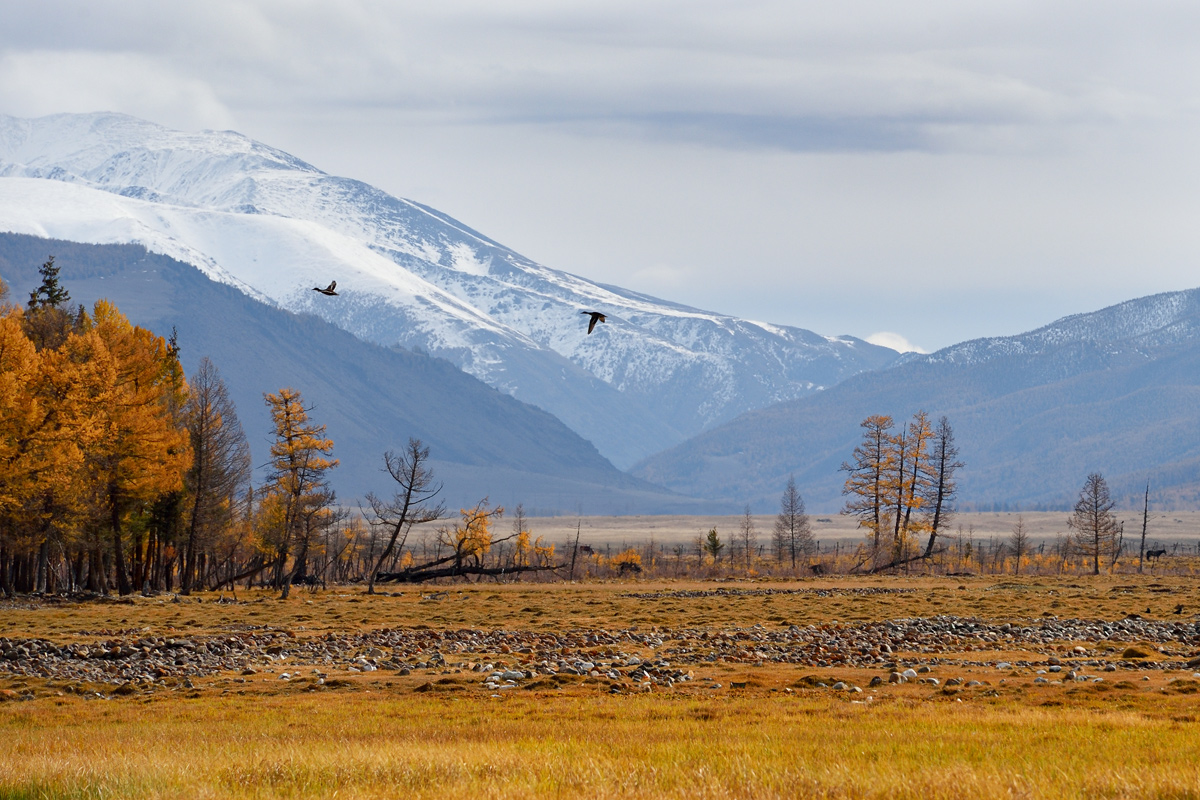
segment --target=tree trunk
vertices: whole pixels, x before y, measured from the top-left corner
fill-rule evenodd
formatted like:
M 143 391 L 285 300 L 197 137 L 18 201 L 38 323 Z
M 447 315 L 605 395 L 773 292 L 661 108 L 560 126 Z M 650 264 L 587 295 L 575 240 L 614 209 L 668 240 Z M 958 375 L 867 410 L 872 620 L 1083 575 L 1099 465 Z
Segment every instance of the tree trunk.
M 7 598 L 13 598 L 13 589 L 10 570 L 10 556 L 8 551 L 7 544 L 2 534 L 0 534 L 0 589 Z
M 1141 574 L 1143 571 L 1143 566 L 1145 551 L 1145 542 L 1147 534 L 1148 522 L 1148 497 L 1149 483 L 1147 482 L 1145 494 L 1144 510 L 1139 555 L 1138 573 Z
M 86 556 L 85 550 L 81 549 L 76 552 L 75 557 L 73 571 L 73 581 L 72 590 L 77 591 L 83 587 L 84 583 L 86 564 L 85 560 Z
M 121 539 L 119 507 L 115 497 L 110 497 L 111 525 L 113 548 L 113 555 L 115 560 L 117 587 L 120 596 L 125 596 L 131 593 L 130 580 L 126 565 Z
M 511 566 L 489 567 L 465 565 L 457 561 L 451 566 L 435 569 L 415 569 L 398 573 L 382 573 L 379 577 L 379 582 L 419 583 L 446 577 L 464 577 L 472 575 L 481 576 L 494 576 L 511 573 L 547 571 L 554 571 L 558 567 L 548 566 Z
M 132 537 L 130 556 L 130 561 L 131 591 L 141 588 L 143 583 L 144 567 L 145 561 L 143 551 L 143 543 L 141 534 L 135 531 Z
M 47 592 L 48 576 L 48 542 L 43 540 L 37 552 L 36 561 L 34 587 L 35 592 L 43 593 Z
M 199 515 L 200 499 L 199 489 L 197 490 L 194 498 L 192 514 L 190 521 L 183 565 L 180 576 L 181 594 L 190 595 L 195 573 L 196 541 L 196 535 L 197 519 Z
M 229 584 L 234 584 L 238 581 L 249 578 L 251 579 L 256 575 L 262 572 L 267 566 L 261 559 L 256 559 L 247 570 L 239 574 L 232 575 L 226 579 L 222 580 L 212 587 L 213 592 Z
M 404 523 L 407 509 L 401 511 L 401 519 L 394 526 L 387 546 L 380 555 L 377 561 L 374 561 L 368 579 L 368 593 L 373 596 L 378 573 L 381 568 L 383 563 L 391 553 Z M 370 556 L 368 554 L 368 563 L 372 563 Z
M 104 572 L 100 542 L 98 533 L 93 532 L 88 552 L 89 559 L 87 589 L 98 593 L 106 590 L 106 576 Z

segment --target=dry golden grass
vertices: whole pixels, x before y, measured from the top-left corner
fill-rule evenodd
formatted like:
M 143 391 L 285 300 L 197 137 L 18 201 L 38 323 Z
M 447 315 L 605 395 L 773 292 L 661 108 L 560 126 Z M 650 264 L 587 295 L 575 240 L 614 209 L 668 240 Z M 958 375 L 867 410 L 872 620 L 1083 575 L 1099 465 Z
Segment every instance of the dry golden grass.
M 878 671 L 803 668 L 787 664 L 716 663 L 696 666 L 697 675 L 723 683 L 719 691 L 691 682 L 650 694 L 607 695 L 608 682 L 579 678 L 493 696 L 472 672 L 338 673 L 335 688 L 259 675 L 242 684 L 234 674 L 197 679 L 194 690 L 177 683 L 126 696 L 86 699 L 51 679 L 0 677 L 0 688 L 34 695 L 25 702 L 0 702 L 0 798 L 126 798 L 523 797 L 543 795 L 562 797 L 1200 797 L 1200 710 L 1189 673 L 1154 671 L 1113 673 L 1104 684 L 1033 685 L 1033 674 L 945 664 L 932 674 L 975 676 L 988 682 L 972 689 L 908 684 L 849 694 L 809 688 L 814 679 L 865 682 Z M 328 632 L 420 627 L 537 630 L 768 626 L 953 614 L 1000 621 L 1056 616 L 1119 619 L 1133 611 L 1158 618 L 1191 621 L 1200 609 L 1200 590 L 1188 580 L 1117 577 L 1063 579 L 845 578 L 793 583 L 638 583 L 452 586 L 436 601 L 430 588 L 402 590 L 398 596 L 366 597 L 358 587 L 276 600 L 274 593 L 238 593 L 243 605 L 217 604 L 212 594 L 179 603 L 140 597 L 128 603 L 9 604 L 0 608 L 0 629 L 6 637 L 39 636 L 62 644 L 128 633 L 201 636 L 259 626 L 315 637 Z M 630 594 L 721 589 L 826 589 L 827 593 L 638 598 Z M 847 591 L 865 586 L 914 591 L 866 596 Z M 1182 602 L 1188 614 L 1170 614 Z
M 581 584 L 474 584 L 403 588 L 389 596 L 368 596 L 357 586 L 313 594 L 297 590 L 288 601 L 277 601 L 278 592 L 239 591 L 239 605 L 215 604 L 216 594 L 200 594 L 176 604 L 168 598 L 135 598 L 104 603 L 12 604 L 0 609 L 4 636 L 44 636 L 60 643 L 92 639 L 122 631 L 166 635 L 172 632 L 215 633 L 246 625 L 286 628 L 302 635 L 393 627 L 559 629 L 574 627 L 629 628 L 675 627 L 790 626 L 832 621 L 864 621 L 949 614 L 998 621 L 1035 618 L 1050 614 L 1062 618 L 1120 619 L 1133 612 L 1150 619 L 1191 620 L 1200 612 L 1200 584 L 1186 577 L 1114 576 L 1056 578 L 970 577 L 839 577 L 805 581 L 723 582 L 621 581 Z M 722 588 L 808 590 L 802 593 L 737 594 L 689 599 L 669 597 L 651 598 L 629 596 Z M 845 590 L 873 587 L 907 591 L 863 596 Z M 1172 613 L 1182 603 L 1184 614 Z
M 669 696 L 452 698 L 356 693 L 187 700 L 176 696 L 142 703 L 46 699 L 6 708 L 0 718 L 0 797 L 229 797 L 525 797 L 537 795 L 568 797 L 669 796 L 720 797 L 1193 797 L 1200 793 L 1200 746 L 1193 704 L 1176 697 L 1139 697 L 1126 708 L 1030 706 L 1009 700 L 896 699 L 855 705 L 829 696 L 763 695 L 701 699 Z

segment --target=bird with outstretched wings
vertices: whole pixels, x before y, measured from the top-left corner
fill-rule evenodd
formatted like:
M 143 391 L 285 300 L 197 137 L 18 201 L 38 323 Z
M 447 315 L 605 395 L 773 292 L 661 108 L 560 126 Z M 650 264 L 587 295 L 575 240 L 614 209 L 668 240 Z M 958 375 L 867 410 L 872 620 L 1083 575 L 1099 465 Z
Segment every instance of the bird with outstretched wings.
M 332 280 L 328 287 L 323 289 L 319 287 L 313 287 L 313 290 L 328 296 L 335 296 L 338 294 L 335 290 L 337 282 Z
M 582 311 L 579 313 L 590 316 L 587 332 L 590 335 L 595 328 L 597 322 L 606 322 L 606 318 L 603 313 L 594 311 Z

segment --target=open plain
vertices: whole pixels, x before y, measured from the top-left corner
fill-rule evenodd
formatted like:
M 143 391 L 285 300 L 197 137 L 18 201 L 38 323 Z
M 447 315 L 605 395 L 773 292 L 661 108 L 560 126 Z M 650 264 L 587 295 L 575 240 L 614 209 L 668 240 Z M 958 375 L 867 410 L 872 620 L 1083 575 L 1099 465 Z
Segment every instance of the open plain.
M 1200 797 L 1200 587 L 1189 575 L 1092 577 L 838 577 L 792 582 L 760 581 L 455 584 L 406 588 L 370 597 L 357 586 L 295 592 L 286 602 L 263 591 L 117 599 L 20 599 L 0 605 L 0 797 L 497 797 L 754 796 L 915 797 Z
M 530 528 L 560 546 L 573 540 L 578 525 L 580 542 L 598 548 L 618 549 L 624 546 L 644 544 L 651 541 L 668 548 L 678 545 L 689 545 L 714 527 L 726 540 L 738 530 L 743 518 L 737 516 L 631 515 L 627 516 L 537 517 L 530 519 Z M 956 512 L 951 526 L 942 533 L 945 538 L 968 537 L 979 543 L 1007 540 L 1019 518 L 1023 521 L 1032 541 L 1049 543 L 1069 533 L 1067 511 Z M 1148 523 L 1147 547 L 1181 547 L 1196 556 L 1196 543 L 1200 541 L 1200 511 L 1159 511 L 1151 514 Z M 813 536 L 825 552 L 836 544 L 855 544 L 863 540 L 864 533 L 853 516 L 815 512 L 809 515 Z M 1142 523 L 1141 509 L 1114 511 L 1123 526 L 1126 538 L 1135 554 Z M 775 518 L 774 514 L 752 516 L 760 545 L 768 543 Z

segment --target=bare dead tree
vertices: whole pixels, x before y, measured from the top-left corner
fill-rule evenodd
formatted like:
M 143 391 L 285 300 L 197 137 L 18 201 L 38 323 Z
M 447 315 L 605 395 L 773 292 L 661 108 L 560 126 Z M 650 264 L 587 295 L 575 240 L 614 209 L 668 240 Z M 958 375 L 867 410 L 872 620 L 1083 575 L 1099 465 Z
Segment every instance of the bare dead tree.
M 237 509 L 237 501 L 250 477 L 251 459 L 247 441 L 226 388 L 216 367 L 204 356 L 192 378 L 185 414 L 193 451 L 193 462 L 186 476 L 189 510 L 186 541 L 180 578 L 182 595 L 190 594 L 195 578 L 198 550 L 209 544 L 218 530 L 229 526 Z
M 402 550 L 413 525 L 426 523 L 442 517 L 446 511 L 442 503 L 431 504 L 442 489 L 442 484 L 436 482 L 428 463 L 430 450 L 418 439 L 410 438 L 406 447 L 400 455 L 388 450 L 384 455 L 385 469 L 399 487 L 391 500 L 386 502 L 372 494 L 367 494 L 367 501 L 371 509 L 371 524 L 388 529 L 388 542 L 376 560 L 368 576 L 368 594 L 374 594 L 374 589 L 381 567 L 396 549 L 397 543 Z
M 1100 473 L 1093 473 L 1088 475 L 1068 524 L 1074 532 L 1074 546 L 1093 560 L 1093 574 L 1099 575 L 1101 556 L 1112 551 L 1120 533 L 1119 525 L 1112 511 L 1114 504 L 1106 481 Z
M 1021 567 L 1021 559 L 1028 554 L 1030 547 L 1029 536 L 1022 516 L 1019 515 L 1016 523 L 1009 538 L 1008 547 L 1013 554 L 1015 559 L 1015 574 L 1019 575 Z
M 1143 523 L 1142 527 L 1139 553 L 1138 572 L 1140 575 L 1143 571 L 1143 566 L 1145 555 L 1145 544 L 1148 526 L 1148 504 L 1149 482 L 1147 480 L 1144 503 Z
M 775 521 L 775 539 L 777 548 L 790 554 L 792 570 L 796 569 L 797 552 L 807 554 L 813 550 L 813 541 L 810 524 L 803 499 L 797 489 L 794 478 L 790 476 L 780 502 L 780 510 Z
M 579 549 L 579 543 L 581 528 L 581 521 L 579 517 L 577 517 L 577 526 L 576 533 L 573 545 L 570 566 L 569 580 L 574 581 L 576 560 Z
M 949 523 L 954 512 L 954 500 L 957 494 L 957 484 L 954 474 L 965 465 L 958 459 L 959 453 L 955 442 L 953 430 L 946 416 L 942 416 L 934 433 L 928 468 L 932 478 L 926 503 L 930 509 L 929 536 L 923 557 L 928 558 L 933 554 L 936 539 L 942 527 Z
M 379 573 L 376 580 L 415 583 L 441 578 L 500 577 L 518 573 L 559 570 L 561 566 L 551 563 L 553 548 L 534 545 L 531 550 L 536 563 L 514 564 L 505 561 L 503 543 L 520 537 L 524 531 L 516 531 L 508 536 L 497 538 L 493 536 L 494 521 L 503 515 L 505 509 L 491 506 L 485 498 L 472 508 L 462 510 L 459 523 L 454 526 L 439 529 L 439 553 L 446 552 L 430 561 L 413 565 L 394 573 Z M 494 551 L 500 554 L 498 558 L 490 555 Z
M 748 504 L 745 508 L 743 517 L 741 521 L 737 537 L 739 549 L 745 560 L 745 564 L 747 571 L 751 568 L 754 554 L 757 548 L 757 536 L 750 507 Z

